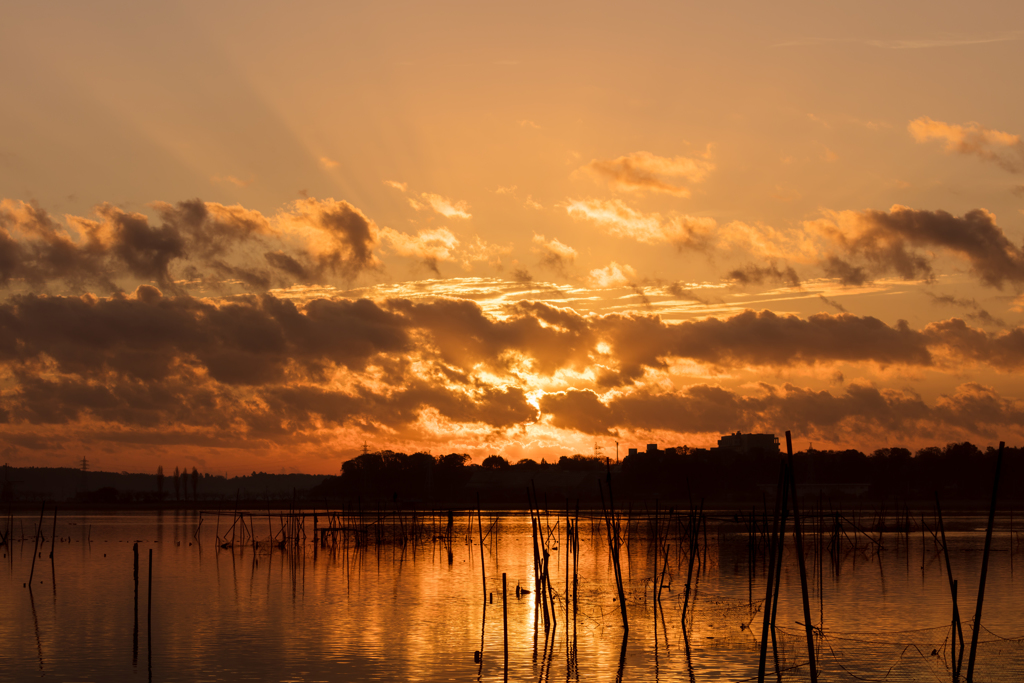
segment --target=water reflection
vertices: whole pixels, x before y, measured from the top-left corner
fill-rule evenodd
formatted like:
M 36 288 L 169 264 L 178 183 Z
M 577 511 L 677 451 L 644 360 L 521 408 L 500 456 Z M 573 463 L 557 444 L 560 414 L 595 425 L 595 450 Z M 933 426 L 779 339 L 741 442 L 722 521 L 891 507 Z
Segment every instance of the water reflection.
M 341 529 L 322 545 L 312 542 L 312 521 L 256 515 L 235 531 L 233 546 L 219 547 L 228 525 L 185 513 L 77 514 L 58 521 L 58 537 L 51 561 L 52 604 L 22 587 L 30 570 L 34 518 L 14 518 L 28 533 L 13 534 L 0 601 L 0 637 L 7 646 L 5 668 L 14 679 L 36 677 L 117 679 L 150 674 L 158 680 L 395 680 L 628 680 L 733 680 L 757 677 L 765 588 L 771 559 L 750 546 L 759 543 L 732 514 L 710 514 L 707 524 L 688 525 L 687 515 L 627 513 L 622 522 L 622 573 L 630 630 L 623 634 L 615 575 L 601 513 L 550 512 L 540 517 L 551 585 L 539 592 L 532 520 L 525 514 L 456 514 L 449 528 L 447 512 L 413 518 L 412 514 L 317 521 Z M 848 527 L 841 558 L 834 563 L 823 538 L 807 542 L 809 585 L 821 670 L 836 680 L 839 663 L 868 680 L 878 680 L 895 664 L 894 676 L 934 675 L 951 679 L 952 606 L 942 547 L 930 533 L 879 536 Z M 978 664 L 979 679 L 1020 680 L 1024 616 L 1016 608 L 1010 532 L 995 533 Z M 791 679 L 807 676 L 799 570 L 789 549 L 778 568 L 777 631 L 769 641 L 768 667 Z M 948 528 L 949 560 L 964 613 L 976 593 L 983 536 L 966 517 Z M 146 672 L 138 672 L 141 609 L 146 608 Z M 506 578 L 505 611 L 501 603 L 503 573 Z M 550 624 L 544 622 L 544 600 L 548 601 Z M 152 588 L 147 584 L 152 552 Z

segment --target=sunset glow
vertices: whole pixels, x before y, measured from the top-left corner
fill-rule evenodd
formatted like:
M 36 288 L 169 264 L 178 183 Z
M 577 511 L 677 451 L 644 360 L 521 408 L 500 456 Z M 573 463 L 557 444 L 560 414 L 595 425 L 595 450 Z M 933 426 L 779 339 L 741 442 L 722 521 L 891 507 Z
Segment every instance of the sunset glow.
M 364 448 L 544 459 L 651 444 L 709 447 L 728 432 L 792 432 L 800 448 L 920 447 L 969 440 L 981 447 L 1024 442 L 1024 110 L 1021 89 L 1024 8 L 1009 4 L 994 14 L 957 5 L 923 13 L 913 8 L 749 5 L 740 9 L 674 3 L 483 6 L 467 2 L 439 13 L 426 4 L 245 5 L 182 3 L 91 9 L 89 4 L 13 6 L 0 27 L 4 98 L 0 124 L 0 450 L 11 465 L 74 466 L 85 455 L 96 469 L 150 472 L 163 462 L 232 474 L 254 471 L 332 473 Z

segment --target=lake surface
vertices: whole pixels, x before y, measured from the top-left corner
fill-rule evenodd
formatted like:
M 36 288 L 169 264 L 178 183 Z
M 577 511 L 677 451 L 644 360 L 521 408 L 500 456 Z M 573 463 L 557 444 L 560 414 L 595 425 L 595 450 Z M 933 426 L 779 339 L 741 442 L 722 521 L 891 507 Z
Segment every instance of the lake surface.
M 653 524 L 636 513 L 624 520 L 620 555 L 629 629 L 625 642 L 607 533 L 600 514 L 579 513 L 577 618 L 572 618 L 572 567 L 564 511 L 543 514 L 555 624 L 547 630 L 535 593 L 516 596 L 517 585 L 535 591 L 534 544 L 529 514 L 484 512 L 480 529 L 475 514 L 455 513 L 451 533 L 451 557 L 444 539 L 448 516 L 410 513 L 329 519 L 321 509 L 317 522 L 347 529 L 327 536 L 325 546 L 314 543 L 312 512 L 302 520 L 258 512 L 231 531 L 232 513 L 58 513 L 55 544 L 51 539 L 52 518 L 49 510 L 42 525 L 44 541 L 32 567 L 38 514 L 13 514 L 13 542 L 4 549 L 3 583 L 0 583 L 0 680 L 29 680 L 37 677 L 64 681 L 596 681 L 757 680 L 767 562 L 761 553 L 752 554 L 748 525 L 731 511 L 710 511 L 699 532 L 692 588 L 686 599 L 688 565 L 687 517 L 661 513 L 658 546 L 658 580 L 654 581 Z M 821 629 L 815 637 L 820 680 L 950 680 L 951 598 L 943 554 L 931 531 L 922 527 L 922 513 L 911 513 L 911 533 L 856 532 L 853 523 L 865 529 L 874 522 L 868 515 L 844 520 L 841 548 L 829 555 L 829 520 L 808 520 L 805 530 L 811 623 Z M 1024 681 L 1024 599 L 1018 544 L 1012 541 L 1007 514 L 999 516 L 988 573 L 976 681 Z M 785 681 L 808 679 L 801 583 L 792 534 L 786 538 L 777 617 L 779 667 Z M 945 520 L 953 575 L 957 580 L 965 640 L 969 648 L 979 578 L 985 518 L 962 516 Z M 504 658 L 502 573 L 506 573 L 508 662 Z M 133 543 L 140 555 L 137 637 Z M 152 621 L 147 620 L 149 553 L 152 551 Z M 306 534 L 302 542 L 276 546 L 284 536 Z M 769 681 L 777 679 L 771 645 L 768 648 Z M 661 583 L 661 609 L 655 610 L 652 587 Z M 932 511 L 923 512 L 926 526 L 938 531 Z M 483 599 L 480 534 L 488 602 Z M 687 602 L 687 630 L 682 625 L 682 603 Z

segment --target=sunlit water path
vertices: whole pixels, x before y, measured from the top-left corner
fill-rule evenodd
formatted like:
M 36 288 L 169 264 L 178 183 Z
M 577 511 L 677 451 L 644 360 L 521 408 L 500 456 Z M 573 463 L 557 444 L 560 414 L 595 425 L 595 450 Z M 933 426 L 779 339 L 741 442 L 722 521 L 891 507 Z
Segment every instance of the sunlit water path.
M 622 571 L 630 630 L 624 642 L 614 571 L 601 514 L 580 513 L 577 614 L 573 624 L 571 563 L 564 511 L 543 515 L 554 603 L 553 626 L 546 630 L 535 592 L 516 596 L 516 586 L 535 591 L 533 538 L 529 514 L 484 512 L 480 527 L 474 514 L 454 514 L 450 558 L 443 539 L 447 515 L 388 516 L 379 535 L 372 517 L 344 522 L 367 533 L 339 532 L 320 548 L 313 542 L 312 515 L 304 519 L 305 541 L 294 547 L 271 544 L 285 534 L 279 514 L 256 513 L 248 520 L 259 546 L 236 529 L 232 547 L 220 547 L 233 516 L 212 517 L 194 512 L 134 513 L 59 513 L 51 563 L 51 517 L 45 516 L 40 554 L 32 558 L 38 515 L 13 515 L 12 545 L 4 547 L 3 586 L 0 595 L 0 679 L 207 681 L 483 681 L 704 680 L 756 680 L 767 564 L 762 554 L 751 555 L 749 528 L 733 512 L 713 511 L 700 530 L 690 598 L 684 598 L 688 561 L 683 516 L 661 517 L 657 583 L 650 520 L 637 514 L 623 521 Z M 941 547 L 919 519 L 911 534 L 884 533 L 878 552 L 877 533 L 862 534 L 847 525 L 837 564 L 828 555 L 828 536 L 806 536 L 810 603 L 822 680 L 950 680 L 951 599 Z M 1001 516 L 991 555 L 976 675 L 977 681 L 1024 680 L 1024 610 L 1017 544 Z M 787 540 L 776 621 L 780 669 L 786 680 L 805 680 L 807 656 L 799 573 L 790 535 Z M 982 555 L 984 518 L 947 519 L 948 542 L 968 649 Z M 502 572 L 507 576 L 508 669 L 503 654 Z M 140 561 L 137 628 L 132 554 L 137 541 Z M 149 551 L 153 550 L 151 626 L 147 624 Z M 661 609 L 654 610 L 653 586 L 662 583 Z M 481 571 L 481 531 L 487 594 L 485 605 Z M 769 644 L 769 681 L 777 677 Z M 683 601 L 688 602 L 687 630 L 682 629 Z M 927 528 L 936 529 L 930 512 L 925 513 Z

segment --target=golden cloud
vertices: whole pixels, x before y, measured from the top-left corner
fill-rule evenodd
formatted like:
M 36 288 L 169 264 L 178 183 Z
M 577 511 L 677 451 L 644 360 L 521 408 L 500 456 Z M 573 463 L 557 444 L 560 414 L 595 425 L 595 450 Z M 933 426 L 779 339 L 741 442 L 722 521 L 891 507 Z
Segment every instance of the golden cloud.
M 965 124 L 951 124 L 925 117 L 912 120 L 908 125 L 908 130 L 917 142 L 924 143 L 933 140 L 945 141 L 945 150 L 949 153 L 957 153 L 977 156 L 981 159 L 995 163 L 1006 170 L 1015 173 L 1024 172 L 1024 143 L 1019 135 L 988 128 L 976 122 L 969 122 Z
M 696 183 L 702 182 L 715 167 L 710 160 L 710 144 L 706 152 L 698 158 L 681 157 L 661 157 L 645 151 L 640 151 L 610 160 L 595 159 L 578 170 L 604 181 L 614 190 L 628 192 L 650 192 L 667 194 L 678 197 L 690 197 L 690 189 L 678 183 L 678 179 Z
M 646 244 L 658 244 L 669 243 L 681 248 L 705 249 L 717 224 L 712 218 L 677 215 L 663 216 L 658 213 L 644 214 L 630 207 L 620 200 L 583 199 L 570 201 L 565 205 L 567 213 L 574 218 L 588 220 L 601 226 L 614 236 L 630 238 Z

